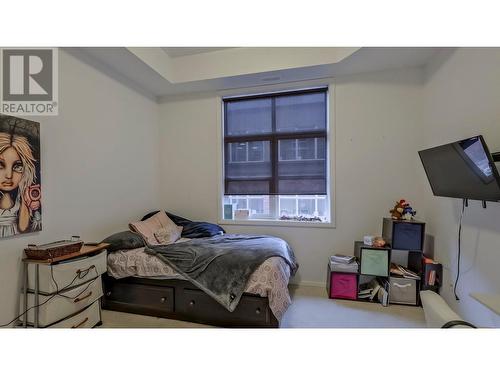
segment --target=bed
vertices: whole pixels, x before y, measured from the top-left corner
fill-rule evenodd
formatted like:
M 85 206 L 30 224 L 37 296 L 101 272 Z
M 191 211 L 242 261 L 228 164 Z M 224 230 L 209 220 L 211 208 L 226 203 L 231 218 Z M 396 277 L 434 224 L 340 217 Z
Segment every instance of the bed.
M 182 320 L 225 327 L 279 327 L 279 322 L 291 303 L 288 288 L 290 268 L 283 259 L 276 257 L 269 258 L 252 274 L 242 297 L 235 311 L 230 312 L 216 301 L 176 272 L 169 266 L 153 255 L 146 254 L 143 247 L 135 249 L 114 252 L 108 255 L 108 273 L 104 280 L 104 309 Z
M 237 301 L 228 306 L 202 284 L 183 269 L 163 257 L 160 249 L 159 253 L 151 250 L 152 246 L 142 246 L 134 248 L 119 249 L 109 253 L 107 262 L 108 271 L 104 281 L 103 309 L 168 318 L 224 327 L 279 327 L 280 321 L 291 302 L 288 290 L 289 280 L 297 268 L 291 251 L 293 261 L 282 256 L 268 256 L 247 272 L 247 278 L 241 286 Z M 198 248 L 202 243 L 211 242 L 214 247 L 223 246 L 224 241 L 239 240 L 236 235 L 219 234 L 207 239 L 182 238 L 164 249 L 169 255 L 173 248 Z M 233 273 L 234 269 L 229 267 L 227 272 L 218 270 L 224 275 Z M 195 258 L 206 252 L 204 248 Z M 264 241 L 272 237 L 262 236 Z M 282 242 L 288 247 L 284 240 L 273 238 Z

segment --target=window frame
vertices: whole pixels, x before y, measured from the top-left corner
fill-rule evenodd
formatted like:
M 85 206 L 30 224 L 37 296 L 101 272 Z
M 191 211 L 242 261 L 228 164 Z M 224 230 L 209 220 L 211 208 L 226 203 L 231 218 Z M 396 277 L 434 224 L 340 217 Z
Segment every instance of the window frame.
M 218 158 L 218 186 L 216 199 L 217 203 L 217 222 L 222 225 L 259 226 L 335 228 L 336 224 L 335 169 L 335 141 L 334 137 L 335 131 L 334 103 L 335 95 L 335 84 L 334 79 L 326 80 L 321 80 L 314 82 L 283 85 L 271 85 L 262 95 L 262 87 L 251 88 L 244 91 L 238 90 L 229 90 L 217 92 L 217 126 Z M 241 100 L 269 96 L 289 95 L 295 93 L 317 91 L 322 91 L 326 88 L 326 93 L 326 168 L 327 184 L 326 195 L 330 218 L 329 222 L 313 222 L 271 219 L 242 219 L 227 220 L 223 218 L 223 208 L 225 181 L 224 171 L 225 163 L 225 144 L 224 140 L 225 134 L 225 111 L 224 100 L 231 98 L 241 98 Z M 295 132 L 291 138 L 297 138 Z M 280 195 L 275 195 L 279 201 Z M 277 147 L 275 152 L 280 152 Z

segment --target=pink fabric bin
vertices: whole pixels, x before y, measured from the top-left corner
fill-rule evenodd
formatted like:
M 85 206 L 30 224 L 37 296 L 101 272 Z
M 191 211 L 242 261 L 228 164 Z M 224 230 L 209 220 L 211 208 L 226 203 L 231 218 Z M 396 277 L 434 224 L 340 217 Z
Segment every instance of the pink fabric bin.
M 335 273 L 331 273 L 330 286 L 330 298 L 338 298 L 356 300 L 357 298 L 357 274 L 339 273 L 333 272 Z

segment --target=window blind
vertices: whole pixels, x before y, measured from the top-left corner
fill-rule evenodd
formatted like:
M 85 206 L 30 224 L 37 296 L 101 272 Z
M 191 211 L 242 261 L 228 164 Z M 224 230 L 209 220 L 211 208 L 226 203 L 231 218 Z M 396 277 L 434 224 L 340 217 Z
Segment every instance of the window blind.
M 224 195 L 327 195 L 327 87 L 307 90 L 224 99 Z

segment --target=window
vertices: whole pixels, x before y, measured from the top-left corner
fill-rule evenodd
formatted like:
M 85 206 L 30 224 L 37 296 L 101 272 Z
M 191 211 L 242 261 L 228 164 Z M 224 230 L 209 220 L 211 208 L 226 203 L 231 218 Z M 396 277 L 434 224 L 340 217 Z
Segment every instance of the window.
M 328 222 L 329 217 L 328 212 L 327 196 L 322 195 L 308 196 L 301 196 L 297 195 L 293 196 L 284 195 L 278 196 L 259 196 L 248 195 L 244 196 L 225 196 L 223 201 L 225 205 L 231 205 L 233 211 L 239 210 L 248 211 L 248 217 L 245 219 L 263 219 L 274 220 L 282 218 L 281 220 L 293 220 L 293 218 L 299 217 L 312 219 L 317 218 L 319 222 Z M 277 214 L 274 213 L 273 207 L 277 207 Z
M 224 106 L 224 219 L 248 220 L 257 219 L 330 222 L 328 185 L 327 138 L 327 88 L 316 88 L 306 90 L 240 97 L 225 98 L 223 102 Z

